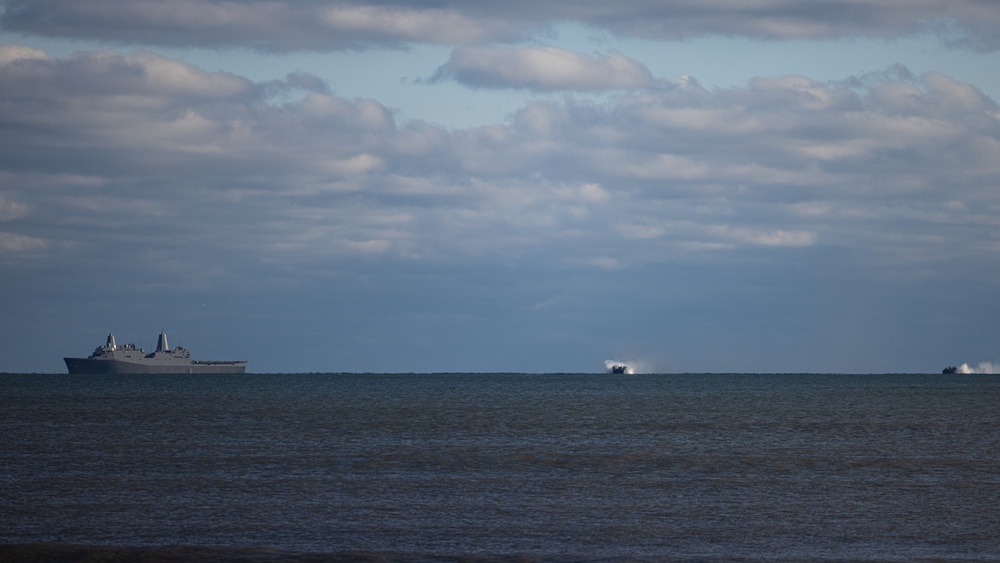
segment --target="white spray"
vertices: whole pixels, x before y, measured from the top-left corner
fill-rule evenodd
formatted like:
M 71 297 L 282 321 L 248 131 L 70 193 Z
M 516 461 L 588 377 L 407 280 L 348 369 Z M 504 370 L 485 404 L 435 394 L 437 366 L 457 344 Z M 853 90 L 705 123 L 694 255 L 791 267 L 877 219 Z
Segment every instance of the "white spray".
M 1000 373 L 1000 364 L 989 362 L 980 362 L 976 367 L 972 367 L 965 363 L 962 364 L 956 368 L 955 373 L 962 374 L 996 374 Z

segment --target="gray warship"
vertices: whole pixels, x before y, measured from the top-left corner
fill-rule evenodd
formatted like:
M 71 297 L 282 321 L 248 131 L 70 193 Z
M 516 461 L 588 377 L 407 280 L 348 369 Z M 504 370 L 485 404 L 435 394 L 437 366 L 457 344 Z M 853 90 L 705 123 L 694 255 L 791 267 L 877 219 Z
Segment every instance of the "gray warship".
M 133 344 L 117 345 L 113 334 L 109 334 L 105 345 L 96 348 L 88 358 L 64 358 L 69 374 L 169 374 L 192 373 L 202 374 L 245 373 L 247 361 L 201 361 L 191 360 L 189 350 L 179 346 L 173 349 L 168 346 L 166 334 L 161 332 L 158 339 L 156 351 L 148 354 Z

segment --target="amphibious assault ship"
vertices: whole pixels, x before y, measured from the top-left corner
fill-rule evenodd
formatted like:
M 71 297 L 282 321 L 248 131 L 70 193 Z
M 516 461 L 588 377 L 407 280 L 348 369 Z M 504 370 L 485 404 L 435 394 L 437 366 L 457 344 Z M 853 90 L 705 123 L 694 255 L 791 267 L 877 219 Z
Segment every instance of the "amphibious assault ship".
M 117 345 L 113 334 L 109 334 L 105 345 L 96 348 L 88 358 L 64 358 L 69 374 L 169 374 L 188 373 L 209 374 L 232 373 L 245 373 L 247 361 L 201 361 L 191 360 L 189 350 L 179 346 L 173 349 L 168 346 L 166 334 L 162 331 L 159 336 L 156 351 L 148 354 L 133 344 Z

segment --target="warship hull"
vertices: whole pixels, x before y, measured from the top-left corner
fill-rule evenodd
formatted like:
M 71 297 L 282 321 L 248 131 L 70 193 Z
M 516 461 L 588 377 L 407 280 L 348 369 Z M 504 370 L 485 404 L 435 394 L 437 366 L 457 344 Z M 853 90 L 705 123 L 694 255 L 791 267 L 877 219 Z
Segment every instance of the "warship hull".
M 118 360 L 112 360 L 81 358 L 64 358 L 69 374 L 241 374 L 245 373 L 247 362 L 239 361 L 193 361 L 187 364 L 159 364 L 130 362 Z
M 117 345 L 113 335 L 109 334 L 105 345 L 97 348 L 88 358 L 64 358 L 69 374 L 244 374 L 248 362 L 241 360 L 211 361 L 191 360 L 189 351 L 183 347 L 169 348 L 165 333 L 161 332 L 158 339 L 156 351 L 148 354 L 133 344 Z

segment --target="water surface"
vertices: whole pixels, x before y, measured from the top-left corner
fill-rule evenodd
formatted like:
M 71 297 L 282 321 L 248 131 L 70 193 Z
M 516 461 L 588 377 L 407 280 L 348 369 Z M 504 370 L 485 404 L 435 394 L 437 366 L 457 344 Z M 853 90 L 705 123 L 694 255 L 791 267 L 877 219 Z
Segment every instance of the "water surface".
M 980 376 L 856 375 L 530 375 L 516 374 L 314 375 L 126 376 L 2 375 L 0 388 L 0 543 L 51 542 L 94 545 L 267 547 L 294 552 L 332 553 L 355 550 L 451 557 L 530 555 L 546 560 L 773 559 L 822 560 L 1000 559 L 1000 377 Z

